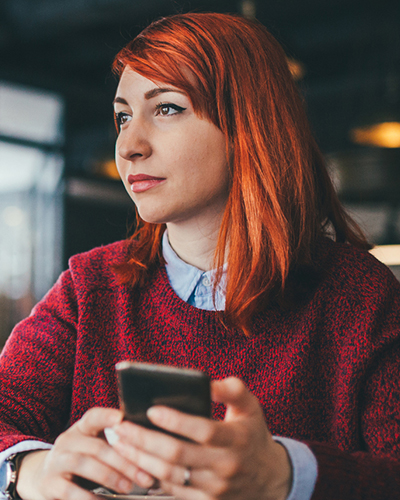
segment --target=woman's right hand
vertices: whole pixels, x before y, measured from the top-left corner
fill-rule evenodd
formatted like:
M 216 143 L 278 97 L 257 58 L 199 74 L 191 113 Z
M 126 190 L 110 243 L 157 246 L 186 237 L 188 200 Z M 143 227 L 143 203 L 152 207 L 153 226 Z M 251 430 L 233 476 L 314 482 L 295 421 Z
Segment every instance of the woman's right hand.
M 39 450 L 28 454 L 23 458 L 20 468 L 17 485 L 17 494 L 24 500 L 92 500 L 97 497 L 92 493 L 81 486 L 82 480 L 92 482 L 119 493 L 130 493 L 138 477 L 143 486 L 146 482 L 150 488 L 155 479 L 141 471 L 110 446 L 104 438 L 104 429 L 119 424 L 122 419 L 122 413 L 118 410 L 107 408 L 92 408 L 78 421 L 58 437 L 51 450 Z

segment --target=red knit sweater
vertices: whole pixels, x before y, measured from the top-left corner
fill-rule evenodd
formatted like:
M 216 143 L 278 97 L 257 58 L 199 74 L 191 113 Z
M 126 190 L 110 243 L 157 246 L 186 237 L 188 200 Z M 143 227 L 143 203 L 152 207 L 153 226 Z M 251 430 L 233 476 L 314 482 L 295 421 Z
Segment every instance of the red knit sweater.
M 50 441 L 93 406 L 118 406 L 114 363 L 128 359 L 197 368 L 205 371 L 214 379 L 221 379 L 231 375 L 240 377 L 259 400 L 272 433 L 305 441 L 311 447 L 318 460 L 318 477 L 313 499 L 329 500 L 358 499 L 400 499 L 400 285 L 390 272 L 366 252 L 326 240 L 317 252 L 324 271 L 311 293 L 288 312 L 273 307 L 254 317 L 253 336 L 247 339 L 240 331 L 222 329 L 215 312 L 196 309 L 178 298 L 169 284 L 165 269 L 160 265 L 146 287 L 140 290 L 118 285 L 109 264 L 121 258 L 125 245 L 118 243 L 73 257 L 70 266 L 47 295 L 34 309 L 31 316 L 16 326 L 0 357 L 0 451 L 26 438 Z M 214 418 L 223 418 L 225 408 L 215 404 Z

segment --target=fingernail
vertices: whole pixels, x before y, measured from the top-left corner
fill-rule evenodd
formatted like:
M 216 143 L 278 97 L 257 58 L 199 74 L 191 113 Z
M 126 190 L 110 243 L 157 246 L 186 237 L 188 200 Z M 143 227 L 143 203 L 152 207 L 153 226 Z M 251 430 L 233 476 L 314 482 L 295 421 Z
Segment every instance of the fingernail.
M 119 487 L 121 491 L 128 493 L 132 490 L 133 486 L 132 483 L 124 479 L 123 479 L 119 481 Z
M 104 429 L 104 433 L 107 441 L 110 446 L 113 446 L 118 440 L 119 442 L 119 436 L 112 427 L 108 427 Z
M 143 487 L 148 488 L 152 487 L 154 483 L 154 479 L 147 474 L 141 471 L 140 470 L 137 474 L 137 479 L 138 481 Z
M 160 421 L 163 415 L 162 409 L 161 411 L 160 409 L 153 407 L 152 407 L 148 409 L 146 413 L 149 419 L 154 420 Z

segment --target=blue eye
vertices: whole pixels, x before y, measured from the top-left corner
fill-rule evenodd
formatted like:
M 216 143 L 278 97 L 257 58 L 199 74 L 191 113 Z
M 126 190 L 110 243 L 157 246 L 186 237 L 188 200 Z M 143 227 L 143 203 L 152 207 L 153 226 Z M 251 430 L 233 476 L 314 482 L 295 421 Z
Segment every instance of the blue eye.
M 187 108 L 184 108 L 175 104 L 169 103 L 160 103 L 156 105 L 156 116 L 160 115 L 163 116 L 170 116 L 176 114 L 181 113 Z

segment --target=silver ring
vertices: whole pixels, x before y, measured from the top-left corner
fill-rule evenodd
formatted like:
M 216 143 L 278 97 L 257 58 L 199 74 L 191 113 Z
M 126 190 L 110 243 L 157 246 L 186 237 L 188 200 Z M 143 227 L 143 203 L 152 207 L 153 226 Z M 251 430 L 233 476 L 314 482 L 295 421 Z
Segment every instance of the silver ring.
M 190 486 L 191 480 L 191 471 L 188 467 L 186 470 L 185 468 L 184 475 L 183 486 L 188 487 L 186 486 Z

